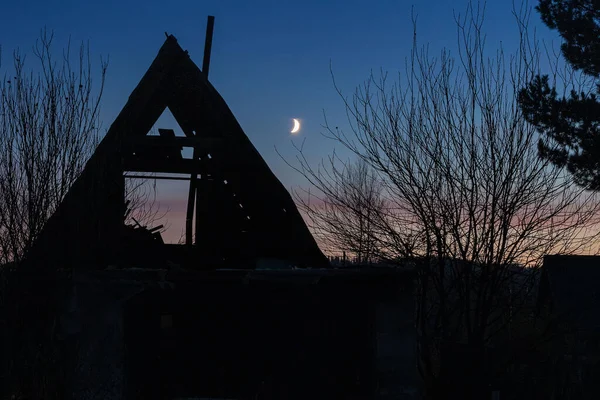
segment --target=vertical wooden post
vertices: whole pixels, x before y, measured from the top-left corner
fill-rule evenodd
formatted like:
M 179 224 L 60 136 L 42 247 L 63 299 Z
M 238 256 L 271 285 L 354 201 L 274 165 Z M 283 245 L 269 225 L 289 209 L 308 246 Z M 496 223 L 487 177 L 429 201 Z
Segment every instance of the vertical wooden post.
M 204 53 L 202 70 L 207 78 L 209 72 L 212 43 L 215 16 L 208 16 L 206 32 Z
M 191 174 L 188 198 L 186 218 L 186 245 L 191 246 L 193 242 L 193 230 L 192 232 L 193 224 L 193 217 L 196 188 L 197 173 L 195 172 Z M 193 159 L 194 163 L 198 162 L 197 159 L 197 151 L 195 146 L 194 148 L 193 155 Z
M 196 200 L 198 187 L 197 176 L 197 171 L 195 171 L 191 174 L 186 217 L 186 245 L 191 246 L 193 242 L 193 221 L 194 207 Z M 214 26 L 214 16 L 208 16 L 205 40 L 205 44 L 202 70 L 208 78 Z M 193 155 L 194 164 L 199 163 L 200 155 L 200 149 L 196 146 L 194 146 Z M 199 225 L 197 220 L 196 227 L 196 242 L 198 242 L 198 227 Z M 194 136 L 198 136 L 200 131 L 195 131 Z M 198 211 L 195 216 L 198 220 Z
M 206 173 L 204 173 L 196 182 L 196 213 L 195 230 L 196 244 L 199 244 L 201 239 L 203 243 L 203 249 L 207 249 L 207 235 L 211 235 L 214 233 L 211 230 L 212 226 L 209 222 L 210 218 L 209 217 L 213 210 L 207 210 L 208 206 L 215 205 L 210 202 L 210 198 L 214 197 L 213 192 L 213 188 Z M 206 171 L 209 163 L 206 152 L 201 153 L 203 167 L 204 167 L 203 171 Z M 200 229 L 204 226 L 204 230 Z

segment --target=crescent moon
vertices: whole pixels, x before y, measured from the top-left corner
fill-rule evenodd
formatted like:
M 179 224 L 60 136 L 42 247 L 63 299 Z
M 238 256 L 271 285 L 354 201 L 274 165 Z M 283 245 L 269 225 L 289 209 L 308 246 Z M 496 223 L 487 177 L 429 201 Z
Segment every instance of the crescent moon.
M 297 133 L 300 129 L 300 123 L 297 118 L 296 120 L 295 118 L 293 119 L 294 125 L 294 126 L 292 130 L 291 131 L 292 134 Z

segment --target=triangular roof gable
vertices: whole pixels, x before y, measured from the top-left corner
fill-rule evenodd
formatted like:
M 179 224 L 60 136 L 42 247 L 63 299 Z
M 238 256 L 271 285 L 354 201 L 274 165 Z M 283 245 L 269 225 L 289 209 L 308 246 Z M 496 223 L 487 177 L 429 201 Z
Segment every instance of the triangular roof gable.
M 192 164 L 211 179 L 206 192 L 200 194 L 207 223 L 199 242 L 202 249 L 220 257 L 220 252 L 240 252 L 256 258 L 278 258 L 292 260 L 295 264 L 321 266 L 326 265 L 326 260 L 307 228 L 287 190 L 275 176 L 245 134 L 224 100 L 173 37 L 169 35 L 152 64 L 135 89 L 87 164 L 83 172 L 41 234 L 32 253 L 33 257 L 51 258 L 50 253 L 55 254 L 57 263 L 64 263 L 67 256 L 73 261 L 90 260 L 103 262 L 119 244 L 118 232 L 123 222 L 123 170 L 131 166 L 132 154 L 129 144 L 132 139 L 144 138 L 167 106 L 187 136 L 200 139 L 206 144 L 217 143 L 204 149 L 202 162 L 187 160 L 177 165 L 181 169 Z

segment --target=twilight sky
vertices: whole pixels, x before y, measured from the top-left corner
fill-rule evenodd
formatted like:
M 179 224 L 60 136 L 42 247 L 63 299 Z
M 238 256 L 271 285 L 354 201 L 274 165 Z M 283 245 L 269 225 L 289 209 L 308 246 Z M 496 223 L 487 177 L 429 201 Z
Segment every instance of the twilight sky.
M 289 188 L 303 185 L 303 180 L 276 154 L 275 147 L 292 162 L 295 154 L 290 141 L 306 140 L 305 149 L 316 162 L 330 153 L 335 144 L 320 136 L 324 109 L 332 125 L 342 127 L 347 125 L 342 103 L 333 88 L 329 68 L 331 61 L 338 85 L 348 94 L 368 77 L 371 70 L 383 69 L 395 74 L 401 69 L 412 44 L 411 6 L 418 15 L 419 43 L 429 45 L 433 55 L 445 46 L 454 48 L 457 36 L 452 12 L 464 12 L 468 0 L 311 0 L 297 1 L 233 0 L 147 1 L 23 0 L 3 3 L 0 9 L 0 42 L 5 63 L 13 48 L 29 51 L 43 26 L 55 32 L 55 50 L 61 50 L 70 35 L 73 44 L 89 40 L 93 60 L 108 56 L 110 61 L 101 114 L 104 131 L 108 128 L 151 63 L 165 39 L 164 31 L 173 34 L 198 66 L 202 64 L 206 17 L 213 14 L 216 18 L 209 79 L 227 102 L 248 136 L 281 181 Z M 487 44 L 492 52 L 501 40 L 507 50 L 517 45 L 516 27 L 511 13 L 512 0 L 490 1 L 486 7 L 486 24 Z M 172 226 L 169 238 L 178 237 L 187 191 L 186 184 L 159 186 L 160 201 L 171 208 L 169 222 Z M 530 28 L 537 28 L 539 38 L 556 41 L 557 36 L 544 27 L 535 11 L 531 17 Z M 304 121 L 300 135 L 293 138 L 289 134 L 294 116 Z M 175 121 L 165 115 L 156 127 L 175 128 Z

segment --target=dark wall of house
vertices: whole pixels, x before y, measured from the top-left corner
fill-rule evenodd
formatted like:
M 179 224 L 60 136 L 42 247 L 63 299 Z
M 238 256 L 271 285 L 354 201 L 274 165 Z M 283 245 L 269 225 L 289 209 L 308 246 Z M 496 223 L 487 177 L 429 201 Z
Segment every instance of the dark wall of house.
M 413 303 L 410 277 L 400 277 L 393 273 L 337 273 L 331 271 L 308 273 L 241 271 L 201 273 L 130 269 L 124 270 L 74 272 L 66 278 L 46 286 L 46 293 L 39 301 L 61 295 L 45 313 L 48 329 L 39 333 L 58 343 L 52 349 L 58 357 L 50 366 L 37 368 L 38 376 L 53 377 L 52 385 L 63 388 L 62 395 L 42 397 L 49 399 L 121 400 L 126 399 L 167 399 L 193 397 L 218 397 L 240 399 L 320 399 L 365 399 L 410 392 L 416 382 L 414 347 Z M 30 345 L 38 346 L 36 338 Z
M 244 398 L 257 396 L 261 398 L 363 398 L 373 391 L 374 377 L 374 324 L 371 299 L 347 288 L 316 285 L 271 284 L 254 285 L 206 285 L 168 291 L 147 291 L 129 302 L 125 316 L 125 338 L 129 396 L 137 399 L 198 396 L 209 397 Z
M 61 311 L 65 300 L 68 296 L 68 280 L 64 275 L 56 273 L 40 273 L 33 275 L 21 270 L 5 267 L 0 272 L 0 389 L 0 398 L 5 399 L 21 398 L 26 399 L 65 399 L 65 366 L 69 362 L 65 344 L 60 335 L 56 335 L 56 317 Z
M 411 281 L 397 280 L 393 279 L 383 286 L 385 295 L 379 297 L 375 309 L 377 322 L 376 333 L 377 337 L 376 372 L 377 376 L 376 381 L 377 387 L 376 394 L 378 399 L 416 399 L 419 393 L 419 381 L 416 364 L 417 355 L 416 348 L 416 333 L 414 316 L 415 312 L 415 301 Z

